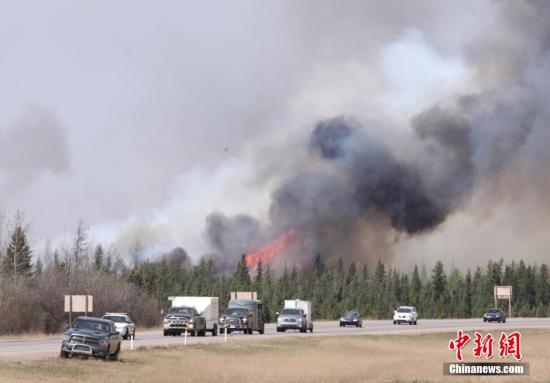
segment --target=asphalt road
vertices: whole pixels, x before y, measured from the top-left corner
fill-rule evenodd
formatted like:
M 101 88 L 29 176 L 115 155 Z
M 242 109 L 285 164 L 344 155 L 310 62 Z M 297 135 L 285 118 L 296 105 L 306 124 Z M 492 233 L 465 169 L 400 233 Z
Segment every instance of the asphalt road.
M 277 333 L 273 324 L 266 325 L 266 334 L 245 335 L 238 333 L 232 333 L 227 336 L 227 342 L 244 341 L 260 341 L 264 339 L 269 339 L 292 336 L 310 337 L 315 336 L 348 336 L 371 335 L 391 335 L 400 334 L 411 335 L 447 332 L 454 332 L 460 329 L 467 331 L 479 330 L 483 331 L 535 329 L 550 329 L 550 318 L 509 318 L 505 324 L 493 323 L 484 323 L 479 319 L 418 320 L 418 325 L 393 325 L 392 320 L 365 320 L 362 328 L 340 328 L 337 321 L 314 322 L 314 333 L 301 334 L 295 331 L 288 331 L 284 333 Z M 61 342 L 61 336 L 40 337 L 13 338 L 0 339 L 0 360 L 32 360 L 49 358 L 58 356 Z M 134 348 L 152 346 L 183 345 L 185 341 L 184 336 L 163 336 L 161 329 L 156 330 L 138 331 L 133 346 Z M 214 337 L 208 334 L 204 337 L 187 337 L 187 345 L 202 343 L 225 342 L 223 334 Z M 130 341 L 123 341 L 121 357 L 124 357 L 124 352 L 130 352 Z

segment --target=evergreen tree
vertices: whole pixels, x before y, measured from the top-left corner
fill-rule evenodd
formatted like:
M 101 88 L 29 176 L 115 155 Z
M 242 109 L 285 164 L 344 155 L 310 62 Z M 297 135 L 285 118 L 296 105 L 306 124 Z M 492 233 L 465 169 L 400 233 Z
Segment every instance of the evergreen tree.
M 251 280 L 246 260 L 246 255 L 242 253 L 239 263 L 238 263 L 234 274 L 232 280 L 232 285 L 233 291 L 251 291 Z
M 94 266 L 95 270 L 99 271 L 103 269 L 103 254 L 104 254 L 102 246 L 100 245 L 101 244 L 97 245 L 94 251 Z
M 32 252 L 27 242 L 26 231 L 19 223 L 15 228 L 10 239 L 3 262 L 3 269 L 4 273 L 13 275 L 14 280 L 17 275 L 30 275 L 32 271 Z
M 418 270 L 418 267 L 415 265 L 411 280 L 411 291 L 410 295 L 411 299 L 411 304 L 417 308 L 417 310 L 420 310 L 420 301 L 422 286 L 422 284 Z

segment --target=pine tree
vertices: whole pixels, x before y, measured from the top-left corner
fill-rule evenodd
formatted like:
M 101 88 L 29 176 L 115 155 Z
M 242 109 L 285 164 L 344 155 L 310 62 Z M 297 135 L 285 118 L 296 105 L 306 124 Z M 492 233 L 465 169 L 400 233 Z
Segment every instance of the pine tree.
M 6 251 L 6 255 L 3 261 L 3 269 L 4 273 L 13 275 L 14 281 L 17 275 L 24 275 L 29 276 L 32 272 L 32 265 L 31 261 L 32 257 L 32 252 L 27 242 L 26 231 L 19 223 L 15 228 L 11 236 L 11 238 Z
M 239 263 L 238 263 L 234 274 L 232 280 L 232 285 L 233 291 L 250 291 L 251 287 L 251 280 L 249 271 L 246 260 L 246 255 L 242 253 Z
M 420 298 L 421 294 L 422 284 L 418 270 L 418 267 L 415 265 L 411 280 L 411 294 L 410 294 L 412 305 L 416 307 L 418 311 L 420 308 Z
M 470 270 L 468 270 L 466 274 L 465 281 L 464 302 L 464 315 L 467 319 L 468 318 L 472 317 L 472 278 Z
M 35 274 L 38 275 L 42 274 L 43 270 L 43 264 L 40 258 L 41 257 L 38 257 L 35 263 Z
M 103 269 L 103 254 L 104 254 L 102 246 L 100 244 L 96 246 L 94 253 L 94 266 L 95 270 L 100 271 Z

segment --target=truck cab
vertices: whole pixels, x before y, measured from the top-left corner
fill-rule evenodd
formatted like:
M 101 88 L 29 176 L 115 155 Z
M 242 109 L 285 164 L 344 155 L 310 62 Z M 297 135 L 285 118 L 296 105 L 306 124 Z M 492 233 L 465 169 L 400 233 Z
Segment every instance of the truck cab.
M 164 330 L 163 332 L 164 336 L 173 335 L 180 335 L 187 331 L 193 336 L 197 335 L 204 336 L 206 331 L 206 325 L 205 318 L 199 314 L 194 307 L 189 307 L 183 306 L 181 307 L 173 307 L 169 309 L 164 319 Z
M 264 334 L 265 328 L 265 324 L 263 318 L 263 306 L 261 300 L 251 299 L 231 299 L 228 304 L 227 310 L 235 313 L 239 312 L 238 315 L 225 315 L 220 319 L 220 325 L 223 325 L 230 332 L 234 330 L 239 331 L 244 331 L 246 328 L 246 333 L 251 334 L 256 331 L 260 334 Z M 236 317 L 240 318 L 241 322 L 239 326 L 237 326 Z M 246 326 L 244 326 L 242 319 L 246 319 Z M 223 324 L 221 320 L 224 317 Z

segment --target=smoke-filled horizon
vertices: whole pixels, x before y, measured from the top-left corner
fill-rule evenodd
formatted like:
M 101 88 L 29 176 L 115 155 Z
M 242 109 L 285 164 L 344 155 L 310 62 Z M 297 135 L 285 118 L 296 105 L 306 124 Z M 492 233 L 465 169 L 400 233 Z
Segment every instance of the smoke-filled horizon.
M 79 217 L 91 226 L 91 241 L 113 244 L 126 260 L 179 252 L 194 259 L 211 256 L 220 270 L 232 270 L 241 254 L 253 252 L 280 238 L 287 240 L 272 264 L 309 267 L 317 253 L 333 264 L 337 258 L 371 264 L 381 258 L 403 268 L 442 259 L 460 267 L 470 267 L 494 258 L 545 260 L 550 220 L 548 157 L 550 153 L 549 121 L 550 7 L 543 1 L 521 2 L 468 1 L 442 6 L 435 1 L 399 2 L 279 2 L 266 7 L 245 0 L 229 6 L 215 1 L 183 7 L 175 1 L 154 8 L 144 3 L 119 1 L 107 13 L 97 4 L 75 9 L 63 2 L 3 6 L 0 16 L 0 42 L 7 47 L 6 59 L 0 62 L 0 78 L 8 92 L 0 93 L 0 208 L 9 214 L 18 209 L 26 212 L 37 242 L 61 243 Z M 33 14 L 51 15 L 47 25 Z

